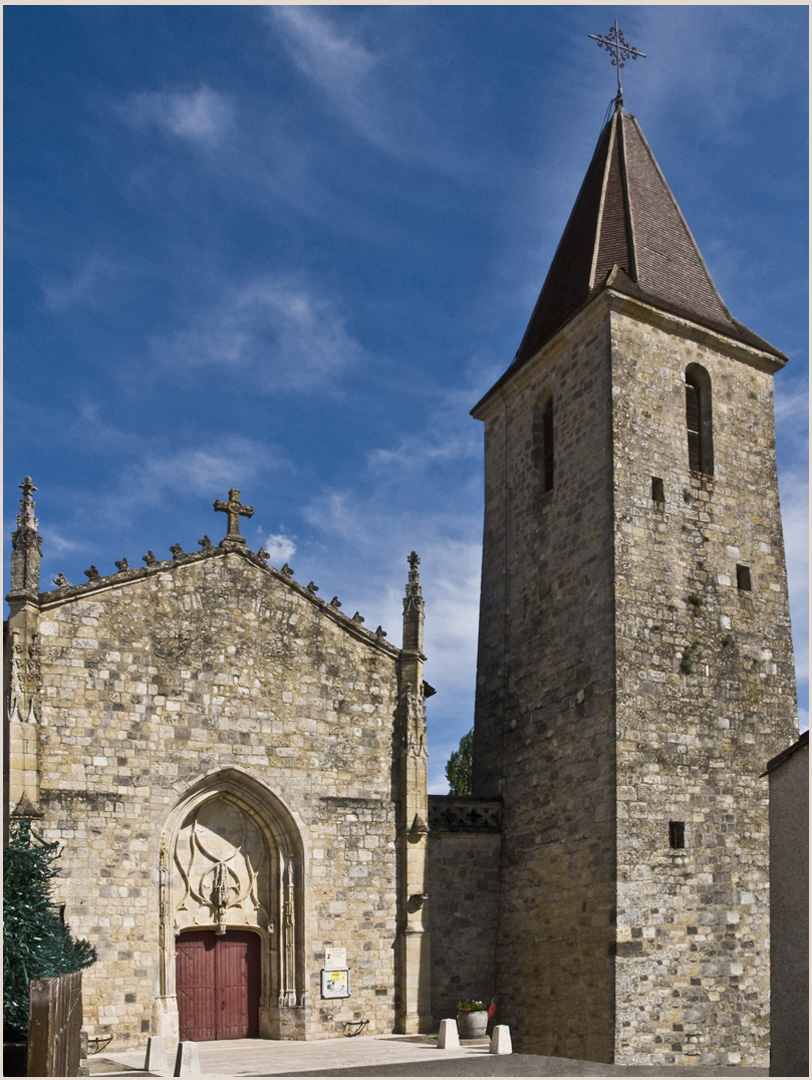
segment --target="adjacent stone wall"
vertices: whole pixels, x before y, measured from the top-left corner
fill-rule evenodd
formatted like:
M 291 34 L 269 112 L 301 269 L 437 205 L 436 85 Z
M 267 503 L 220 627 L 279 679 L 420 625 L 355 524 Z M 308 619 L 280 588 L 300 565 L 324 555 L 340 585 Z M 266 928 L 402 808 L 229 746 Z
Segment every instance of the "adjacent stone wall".
M 617 683 L 618 925 L 616 1061 L 625 1063 L 766 1066 L 769 1043 L 769 886 L 767 806 L 761 774 L 764 762 L 798 735 L 794 672 L 774 446 L 772 375 L 769 359 L 653 313 L 647 321 L 635 309 L 612 313 Z M 709 376 L 713 419 L 713 476 L 692 472 L 688 462 L 684 373 L 689 364 L 699 364 Z M 682 825 L 685 847 L 671 847 L 671 822 Z M 737 587 L 737 567 L 748 567 L 751 588 Z M 662 500 L 653 497 L 653 477 L 662 480 Z
M 608 317 L 592 306 L 535 361 L 525 365 L 474 414 L 485 422 L 485 517 L 474 757 L 474 795 L 503 797 L 502 884 L 497 976 L 501 1018 L 510 1028 L 518 1052 L 610 1061 L 613 1050 L 613 965 L 615 889 L 614 668 L 612 541 L 611 400 Z M 550 393 L 553 401 L 554 486 L 545 493 L 535 414 Z
M 436 1022 L 456 1015 L 457 1001 L 468 998 L 490 1002 L 495 993 L 496 934 L 498 917 L 501 803 L 433 794 L 429 799 L 429 903 L 432 938 L 432 1012 Z
M 771 967 L 771 1040 L 770 1075 L 780 1077 L 809 1077 L 809 734 L 807 730 L 798 741 L 769 763 Z
M 65 844 L 57 895 L 73 932 L 95 944 L 99 959 L 84 977 L 84 1011 L 90 1036 L 112 1035 L 117 1047 L 142 1039 L 169 1010 L 174 943 L 170 911 L 166 943 L 161 948 L 161 870 L 167 820 L 193 786 L 223 773 L 238 803 L 240 777 L 268 792 L 300 840 L 301 857 L 273 821 L 260 823 L 277 837 L 282 854 L 270 917 L 271 1010 L 277 1007 L 283 958 L 276 952 L 288 863 L 301 886 L 290 910 L 296 937 L 288 963 L 297 965 L 294 1019 L 283 1020 L 281 1030 L 309 1037 L 339 1034 L 345 1021 L 368 1020 L 368 1032 L 392 1031 L 394 1025 L 396 905 L 396 809 L 392 777 L 399 651 L 353 623 L 300 586 L 241 553 L 216 551 L 122 575 L 82 588 L 41 595 L 37 638 L 40 798 L 45 836 Z M 351 999 L 320 1003 L 319 976 L 326 944 L 346 947 L 353 978 Z M 247 814 L 260 803 L 246 798 Z

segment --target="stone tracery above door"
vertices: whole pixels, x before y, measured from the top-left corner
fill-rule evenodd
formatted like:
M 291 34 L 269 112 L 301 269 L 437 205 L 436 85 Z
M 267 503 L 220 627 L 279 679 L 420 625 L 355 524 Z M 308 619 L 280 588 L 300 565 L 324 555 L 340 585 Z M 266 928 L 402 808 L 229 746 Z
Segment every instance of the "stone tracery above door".
M 196 807 L 182 822 L 174 848 L 173 871 L 175 878 L 175 931 L 197 926 L 214 926 L 217 934 L 225 933 L 227 926 L 254 926 L 273 932 L 268 900 L 272 894 L 271 869 L 267 838 L 247 812 L 226 796 L 215 796 Z

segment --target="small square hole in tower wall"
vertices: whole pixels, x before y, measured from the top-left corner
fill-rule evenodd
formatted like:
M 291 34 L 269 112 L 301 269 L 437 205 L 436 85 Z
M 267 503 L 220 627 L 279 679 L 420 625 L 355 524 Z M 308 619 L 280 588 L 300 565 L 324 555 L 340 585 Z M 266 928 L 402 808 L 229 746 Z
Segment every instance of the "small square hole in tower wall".
M 651 497 L 654 502 L 661 503 L 665 503 L 664 488 L 664 483 L 662 478 L 656 477 L 652 477 Z
M 671 821 L 669 824 L 669 840 L 671 849 L 683 849 L 685 846 L 685 829 L 684 822 L 678 821 Z
M 750 568 L 744 565 L 737 565 L 736 570 L 737 584 L 738 590 L 750 591 L 752 590 Z

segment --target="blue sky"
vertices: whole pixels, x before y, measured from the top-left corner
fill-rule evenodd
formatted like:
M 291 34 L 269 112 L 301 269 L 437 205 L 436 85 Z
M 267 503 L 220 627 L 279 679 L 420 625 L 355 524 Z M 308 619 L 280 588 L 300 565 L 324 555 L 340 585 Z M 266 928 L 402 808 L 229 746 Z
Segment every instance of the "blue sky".
M 623 70 L 625 106 L 637 117 L 732 314 L 791 356 L 776 380 L 779 467 L 803 727 L 808 701 L 808 10 L 806 6 L 217 7 L 213 6 L 5 6 L 5 535 L 13 528 L 22 477 L 33 476 L 43 543 L 42 589 L 61 571 L 75 584 L 92 563 L 105 575 L 123 555 L 136 567 L 149 548 L 162 560 L 177 541 L 191 551 L 205 532 L 219 543 L 226 526 L 211 504 L 235 486 L 256 512 L 242 528 L 252 549 L 264 544 L 276 567 L 288 561 L 303 584 L 311 580 L 398 643 L 409 551 L 419 551 L 426 608 L 426 677 L 439 691 L 429 704 L 431 789 L 444 791 L 444 762 L 472 723 L 482 517 L 482 432 L 468 411 L 511 362 L 615 93 L 615 69 L 588 34 L 605 33 L 616 17 L 627 40 L 648 55 Z

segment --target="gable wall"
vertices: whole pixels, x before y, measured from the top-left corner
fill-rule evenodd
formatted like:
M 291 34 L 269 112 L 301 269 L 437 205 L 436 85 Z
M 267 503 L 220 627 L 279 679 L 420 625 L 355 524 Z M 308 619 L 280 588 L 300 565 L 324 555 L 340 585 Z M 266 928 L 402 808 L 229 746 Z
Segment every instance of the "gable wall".
M 194 782 L 219 770 L 232 768 L 257 779 L 289 807 L 301 829 L 308 872 L 305 884 L 305 969 L 311 1004 L 307 1033 L 322 1036 L 338 1033 L 344 1020 L 367 1019 L 370 1031 L 391 1031 L 394 1017 L 395 819 L 392 785 L 393 729 L 397 698 L 396 650 L 356 639 L 294 589 L 235 554 L 198 561 L 46 608 L 39 621 L 40 703 L 40 798 L 45 836 L 65 843 L 59 892 L 72 931 L 96 945 L 100 961 L 85 973 L 85 1017 L 91 1036 L 112 1033 L 117 1045 L 149 1033 L 154 1001 L 159 996 L 158 911 L 159 844 L 168 814 Z M 354 994 L 346 1001 L 320 1002 L 319 972 L 326 943 L 347 947 Z

